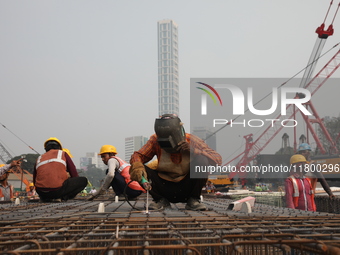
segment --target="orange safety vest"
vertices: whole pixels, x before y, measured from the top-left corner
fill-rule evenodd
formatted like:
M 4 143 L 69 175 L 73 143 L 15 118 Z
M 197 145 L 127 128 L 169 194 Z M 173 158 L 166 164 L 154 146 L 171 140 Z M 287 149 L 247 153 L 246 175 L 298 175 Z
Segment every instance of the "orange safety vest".
M 297 181 L 295 177 L 294 176 L 290 176 L 288 177 L 292 180 L 293 186 L 293 198 L 294 206 L 296 207 L 298 206 L 299 192 L 299 186 L 301 186 L 301 183 Z M 311 180 L 308 178 L 304 178 L 309 182 L 310 186 L 310 192 L 312 204 L 313 211 L 316 211 L 316 205 L 314 200 L 315 194 Z
M 61 150 L 53 149 L 38 157 L 36 164 L 36 173 L 35 186 L 38 188 L 59 188 L 63 185 L 64 181 L 68 179 L 65 153 Z
M 12 185 L 9 185 L 10 189 L 10 198 L 14 198 L 13 187 Z M 3 191 L 2 193 L 2 188 L 0 188 L 0 198 L 3 198 L 4 196 Z
M 118 157 L 114 156 L 110 157 L 116 159 L 119 163 L 120 167 L 119 165 L 118 171 L 124 178 L 126 183 L 128 184 L 131 180 L 130 176 L 129 171 L 131 165 L 126 162 Z M 138 182 L 134 181 L 133 181 L 128 185 L 131 189 L 135 190 L 139 190 L 145 192 L 143 193 L 147 192 L 140 186 Z

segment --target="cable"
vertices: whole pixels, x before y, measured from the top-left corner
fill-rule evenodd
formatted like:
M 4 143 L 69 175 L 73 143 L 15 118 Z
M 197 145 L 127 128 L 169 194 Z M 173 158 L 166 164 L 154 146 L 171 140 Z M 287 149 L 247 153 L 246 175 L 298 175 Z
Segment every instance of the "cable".
M 131 181 L 127 183 L 125 187 L 123 192 L 125 199 L 130 206 L 134 209 L 138 210 L 139 211 L 143 210 L 143 207 L 142 209 L 134 207 L 130 202 L 126 193 L 126 190 L 129 184 L 133 182 L 132 179 Z
M 4 125 L 1 123 L 0 124 L 1 125 L 16 137 L 26 145 L 32 150 L 35 152 L 36 152 L 36 154 L 40 155 L 40 153 L 36 151 L 33 147 L 30 146 L 24 141 L 10 130 Z
M 309 67 L 311 65 L 329 52 L 340 44 L 340 42 L 336 44 L 323 54 L 321 55 L 316 59 L 308 65 L 302 69 L 290 78 L 283 83 L 277 88 L 279 88 L 283 87 L 285 85 L 299 74 Z M 212 133 L 204 139 L 203 140 L 205 141 L 216 134 L 217 133 L 224 128 L 229 125 L 229 122 L 214 132 Z M 270 92 L 261 99 L 254 104 L 254 106 L 255 106 L 261 102 L 273 93 L 271 92 Z M 236 120 L 243 115 L 237 115 L 231 122 L 232 122 Z M 248 107 L 245 111 L 245 113 L 249 111 L 249 109 Z
M 338 12 L 340 5 L 340 1 L 339 3 L 334 16 L 332 21 L 331 26 L 333 24 Z
M 130 182 L 128 182 L 124 189 L 123 193 L 125 198 L 125 199 L 130 206 L 134 209 L 138 211 L 144 211 L 145 208 L 137 208 L 131 204 L 129 200 L 128 201 L 128 197 L 126 193 L 126 190 L 128 186 L 132 181 L 133 183 L 132 179 Z M 159 210 L 148 210 L 149 212 L 152 211 L 161 211 L 161 209 L 157 209 Z
M 326 20 L 328 15 L 331 8 L 332 3 L 333 5 L 333 0 L 331 0 L 330 4 L 325 16 L 323 24 L 324 23 L 325 23 Z M 334 22 L 334 18 L 335 18 L 334 16 L 333 20 Z

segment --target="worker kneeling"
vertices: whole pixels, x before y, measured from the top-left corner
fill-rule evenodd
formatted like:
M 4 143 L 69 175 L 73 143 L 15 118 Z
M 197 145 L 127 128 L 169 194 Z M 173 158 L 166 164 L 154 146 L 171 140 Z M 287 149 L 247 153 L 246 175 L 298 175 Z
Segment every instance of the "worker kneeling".
M 37 192 L 42 202 L 60 202 L 61 200 L 66 201 L 73 198 L 86 187 L 88 182 L 86 177 L 79 177 L 75 166 L 68 153 L 62 150 L 62 146 L 59 140 L 54 137 L 52 137 L 45 141 L 44 146 L 46 153 L 40 156 L 39 156 L 34 167 L 33 180 Z
M 221 165 L 221 156 L 216 152 L 207 146 L 205 142 L 196 136 L 186 133 L 180 120 L 176 114 L 165 114 L 155 120 L 155 132 L 141 149 L 133 154 L 130 161 L 131 165 L 130 172 L 131 179 L 141 183 L 143 182 L 143 178 L 151 182 L 150 193 L 154 201 L 149 205 L 149 209 L 154 210 L 160 210 L 171 206 L 170 203 L 186 203 L 186 210 L 206 210 L 206 206 L 200 202 L 200 196 L 203 188 L 207 181 L 207 173 L 204 173 L 204 178 L 190 178 L 190 168 L 195 169 L 195 166 Z M 155 155 L 158 160 L 158 164 L 153 170 L 144 164 L 152 160 Z
M 145 191 L 136 181 L 131 181 L 129 172 L 130 168 L 130 164 L 116 156 L 117 152 L 115 147 L 111 145 L 103 145 L 101 148 L 99 155 L 100 155 L 104 164 L 109 166 L 106 172 L 106 176 L 102 185 L 99 190 L 93 193 L 89 200 L 92 200 L 97 197 L 105 191 L 111 186 L 119 200 L 125 200 L 125 194 L 128 200 L 133 200 Z

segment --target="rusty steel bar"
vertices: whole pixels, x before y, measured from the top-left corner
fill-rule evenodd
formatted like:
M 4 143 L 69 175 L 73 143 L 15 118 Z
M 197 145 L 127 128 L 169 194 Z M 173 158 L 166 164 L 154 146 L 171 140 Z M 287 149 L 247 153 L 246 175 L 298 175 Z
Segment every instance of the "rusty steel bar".
M 340 215 L 325 213 L 315 213 L 261 205 L 255 206 L 253 215 L 227 211 L 228 204 L 227 200 L 217 199 L 204 199 L 210 210 L 199 212 L 185 210 L 185 204 L 171 205 L 175 209 L 160 211 L 152 211 L 147 215 L 137 211 L 132 211 L 131 207 L 121 202 L 117 205 L 113 202 L 105 201 L 106 213 L 97 213 L 98 203 L 82 201 L 76 201 L 71 203 L 51 204 L 38 204 L 26 206 L 6 207 L 0 225 L 0 251 L 10 254 L 57 254 L 61 255 L 76 254 L 108 254 L 112 255 L 129 254 L 164 254 L 230 254 L 282 254 L 292 252 L 313 252 L 317 254 L 332 253 L 337 254 L 340 246 Z M 135 203 L 135 207 L 142 207 L 140 199 Z

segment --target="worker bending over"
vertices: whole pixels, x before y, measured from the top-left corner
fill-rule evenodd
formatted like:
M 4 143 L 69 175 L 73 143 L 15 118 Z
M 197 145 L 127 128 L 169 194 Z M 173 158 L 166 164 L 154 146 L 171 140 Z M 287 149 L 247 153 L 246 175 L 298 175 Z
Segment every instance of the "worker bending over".
M 185 208 L 189 210 L 206 210 L 206 206 L 200 202 L 200 197 L 202 190 L 206 183 L 207 179 L 207 174 L 202 178 L 190 179 L 190 167 L 200 166 L 221 165 L 221 156 L 216 152 L 208 147 L 206 143 L 198 137 L 191 134 L 185 133 L 181 120 L 174 114 L 165 114 L 155 120 L 155 133 L 141 149 L 133 154 L 130 161 L 131 165 L 130 171 L 131 179 L 140 183 L 144 182 L 143 178 L 150 181 L 152 186 L 150 193 L 154 201 L 149 205 L 149 209 L 154 210 L 164 209 L 171 206 L 170 203 L 176 203 L 181 202 L 186 204 Z M 151 169 L 144 164 L 151 160 L 157 155 L 158 164 L 155 170 Z
M 125 200 L 125 194 L 129 200 L 133 200 L 145 191 L 136 181 L 131 181 L 129 172 L 130 168 L 130 164 L 129 164 L 120 158 L 116 156 L 117 152 L 116 148 L 111 145 L 103 145 L 101 148 L 99 155 L 100 155 L 104 164 L 108 166 L 108 168 L 106 171 L 106 176 L 102 185 L 88 200 L 92 200 L 97 197 L 105 191 L 111 186 L 117 196 L 118 196 L 119 200 Z

